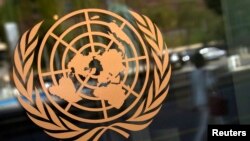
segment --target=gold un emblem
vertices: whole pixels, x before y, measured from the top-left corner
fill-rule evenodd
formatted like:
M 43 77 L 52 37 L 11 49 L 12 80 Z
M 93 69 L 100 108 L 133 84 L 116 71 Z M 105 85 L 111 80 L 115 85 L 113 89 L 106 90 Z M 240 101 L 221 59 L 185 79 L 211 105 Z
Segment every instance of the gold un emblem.
M 158 28 L 148 17 L 129 11 L 133 21 L 128 21 L 121 16 L 107 10 L 95 9 L 83 9 L 68 14 L 56 21 L 46 33 L 44 37 L 40 40 L 37 34 L 43 22 L 39 23 L 23 34 L 15 50 L 14 55 L 13 80 L 19 92 L 18 99 L 23 108 L 27 111 L 27 115 L 35 124 L 44 129 L 47 134 L 57 139 L 86 140 L 99 140 L 105 132 L 111 130 L 120 134 L 128 139 L 130 131 L 138 131 L 147 128 L 161 108 L 162 104 L 166 97 L 169 89 L 169 83 L 171 71 L 169 61 L 168 52 L 161 33 Z

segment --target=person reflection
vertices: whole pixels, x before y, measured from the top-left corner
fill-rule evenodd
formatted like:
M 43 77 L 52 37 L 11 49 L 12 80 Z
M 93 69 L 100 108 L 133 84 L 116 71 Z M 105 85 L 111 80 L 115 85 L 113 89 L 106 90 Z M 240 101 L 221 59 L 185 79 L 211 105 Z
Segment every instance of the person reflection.
M 193 99 L 194 107 L 199 114 L 198 128 L 196 133 L 194 141 L 204 141 L 205 139 L 205 133 L 207 128 L 209 117 L 208 95 L 208 89 L 213 86 L 211 85 L 214 83 L 214 79 L 213 78 L 206 68 L 205 69 L 206 62 L 203 56 L 198 52 L 196 52 L 191 58 L 191 62 L 194 64 L 195 68 L 191 73 L 191 81 L 192 87 L 191 87 Z

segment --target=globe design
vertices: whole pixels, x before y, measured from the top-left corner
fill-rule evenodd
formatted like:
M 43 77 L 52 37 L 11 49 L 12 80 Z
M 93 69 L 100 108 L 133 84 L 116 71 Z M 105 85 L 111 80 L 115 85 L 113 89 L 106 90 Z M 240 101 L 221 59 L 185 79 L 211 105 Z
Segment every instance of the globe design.
M 38 56 L 38 74 L 41 85 L 49 101 L 62 113 L 75 120 L 90 123 L 99 123 L 111 121 L 120 117 L 126 114 L 135 106 L 142 96 L 146 88 L 149 77 L 149 60 L 147 50 L 142 38 L 133 25 L 120 16 L 106 10 L 94 9 L 86 9 L 73 12 L 57 21 L 49 30 L 42 41 Z M 49 61 L 49 64 L 44 63 Z

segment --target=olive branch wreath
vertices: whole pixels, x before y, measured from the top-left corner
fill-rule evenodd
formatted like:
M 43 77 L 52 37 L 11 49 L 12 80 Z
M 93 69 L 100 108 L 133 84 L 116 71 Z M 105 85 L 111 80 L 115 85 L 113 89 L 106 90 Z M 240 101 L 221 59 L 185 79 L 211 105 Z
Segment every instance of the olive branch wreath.
M 33 85 L 33 70 L 32 65 L 34 58 L 34 51 L 38 43 L 38 37 L 36 35 L 42 23 L 41 21 L 30 30 L 26 31 L 22 36 L 14 52 L 14 61 L 13 76 L 14 82 L 20 93 L 18 99 L 23 108 L 27 111 L 28 116 L 35 124 L 44 129 L 47 134 L 58 139 L 68 139 L 80 136 L 77 140 L 88 140 L 92 139 L 95 141 L 99 140 L 102 135 L 108 130 L 112 130 L 119 133 L 128 139 L 129 135 L 127 131 L 139 131 L 149 126 L 153 119 L 160 110 L 163 102 L 167 95 L 169 88 L 169 82 L 171 73 L 171 69 L 169 63 L 169 58 L 167 50 L 163 50 L 166 46 L 163 41 L 163 38 L 161 33 L 157 26 L 147 17 L 143 16 L 131 11 L 131 15 L 135 18 L 137 24 L 151 48 L 152 56 L 156 65 L 153 70 L 154 76 L 153 81 L 150 86 L 147 97 L 143 101 L 133 115 L 125 121 L 112 124 L 113 125 L 97 127 L 92 129 L 86 129 L 78 127 L 62 117 L 58 116 L 47 103 L 43 103 L 38 90 Z M 35 93 L 33 100 L 33 89 Z

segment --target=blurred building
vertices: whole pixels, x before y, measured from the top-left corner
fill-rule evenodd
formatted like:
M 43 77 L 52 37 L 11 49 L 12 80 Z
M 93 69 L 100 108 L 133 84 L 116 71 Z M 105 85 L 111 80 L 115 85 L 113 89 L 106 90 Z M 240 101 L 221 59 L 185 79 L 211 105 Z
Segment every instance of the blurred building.
M 232 0 L 222 0 L 223 10 L 225 20 L 226 30 L 226 35 L 229 47 L 230 47 L 230 50 L 234 51 L 238 47 L 242 47 L 242 46 L 246 47 L 250 47 L 250 42 L 249 38 L 250 34 L 250 18 L 249 14 L 250 10 L 249 8 L 250 2 L 249 0 L 242 0 L 238 1 Z

